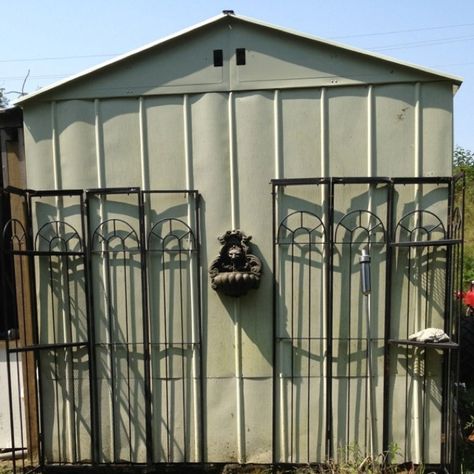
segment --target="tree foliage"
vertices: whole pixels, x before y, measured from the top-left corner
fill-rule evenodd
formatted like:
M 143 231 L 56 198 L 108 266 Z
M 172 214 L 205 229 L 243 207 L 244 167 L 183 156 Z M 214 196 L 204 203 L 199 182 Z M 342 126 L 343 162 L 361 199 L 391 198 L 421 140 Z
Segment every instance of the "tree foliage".
M 6 97 L 4 92 L 5 90 L 4 88 L 0 88 L 0 108 L 4 108 L 8 107 L 9 103 L 7 97 Z
M 464 235 L 465 239 L 464 258 L 463 267 L 464 265 L 463 279 L 465 283 L 474 280 L 474 153 L 470 150 L 457 146 L 454 151 L 453 158 L 453 172 L 456 174 L 462 171 L 465 175 L 465 204 L 464 215 L 465 231 Z
M 469 169 L 474 167 L 474 153 L 470 150 L 465 149 L 459 146 L 457 146 L 454 151 L 453 158 L 453 164 L 455 168 L 464 168 Z

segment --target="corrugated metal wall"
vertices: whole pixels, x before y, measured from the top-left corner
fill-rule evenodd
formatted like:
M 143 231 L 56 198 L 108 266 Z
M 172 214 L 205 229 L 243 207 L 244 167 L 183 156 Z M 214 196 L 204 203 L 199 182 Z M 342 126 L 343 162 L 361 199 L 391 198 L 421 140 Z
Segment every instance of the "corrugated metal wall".
M 200 161 L 201 152 L 210 156 L 204 160 L 208 172 L 219 172 L 220 181 L 231 179 L 231 158 L 257 166 L 260 162 L 266 177 L 337 176 L 426 176 L 447 175 L 450 171 L 452 108 L 452 93 L 450 83 L 424 83 L 371 86 L 231 93 L 213 93 L 189 95 L 95 100 L 77 100 L 35 104 L 25 110 L 26 136 L 28 151 L 28 185 L 37 189 L 102 186 L 111 187 L 128 185 L 149 188 L 185 188 L 188 184 L 198 183 L 203 165 Z M 251 159 L 259 156 L 257 164 Z
M 272 205 L 270 179 L 317 176 L 441 176 L 451 174 L 452 89 L 450 83 L 434 82 L 196 94 L 64 101 L 30 104 L 25 110 L 28 187 L 34 189 L 52 189 L 138 186 L 144 189 L 198 189 L 202 196 L 201 253 L 203 282 L 202 305 L 206 461 L 270 462 L 272 458 L 272 355 L 273 351 L 272 314 Z M 220 248 L 216 237 L 236 227 L 253 236 L 252 242 L 264 265 L 261 288 L 239 299 L 220 296 L 209 286 L 206 270 Z M 364 349 L 358 346 L 344 347 L 345 341 L 335 345 L 337 361 L 334 367 L 335 446 L 362 441 L 365 416 L 360 404 L 365 397 L 363 360 L 349 360 L 350 353 Z M 305 399 L 304 379 L 301 388 L 300 410 L 293 420 L 302 438 L 291 441 L 283 431 L 278 454 L 279 461 L 320 461 L 324 453 L 321 430 L 308 437 L 313 448 L 309 460 L 306 436 L 308 416 L 319 431 L 326 421 L 322 407 L 325 351 L 323 342 L 300 353 L 299 370 L 305 372 L 309 363 L 315 376 L 310 400 Z M 297 206 L 324 207 L 324 196 L 305 188 L 294 195 L 286 192 L 279 205 L 280 219 Z M 390 411 L 395 416 L 405 409 L 404 389 L 406 368 L 398 364 L 392 380 L 394 397 Z M 368 199 L 367 187 L 343 192 L 337 206 L 342 214 Z M 381 429 L 383 359 L 379 342 L 373 347 L 377 357 L 376 372 L 377 426 Z M 378 296 L 384 283 L 377 278 L 384 272 L 384 249 L 377 259 L 376 294 L 372 300 L 374 319 L 383 314 L 383 303 Z M 344 294 L 346 272 L 354 262 L 340 260 L 335 280 L 334 294 Z M 365 327 L 360 315 L 359 293 L 354 293 L 355 320 L 349 337 L 362 337 Z M 417 460 L 411 445 L 405 446 L 405 428 L 392 423 L 393 438 L 406 449 L 407 458 Z M 316 293 L 313 299 L 314 329 L 324 338 L 324 319 L 317 317 L 323 296 Z M 132 416 L 134 439 L 139 442 L 143 428 L 143 415 Z M 409 207 L 416 199 L 416 189 L 401 192 L 400 202 Z M 432 399 L 428 410 L 432 421 L 440 417 L 439 400 Z M 445 205 L 446 195 L 433 196 L 428 208 L 436 210 Z M 335 321 L 345 321 L 344 299 L 335 304 Z M 406 303 L 408 289 L 401 282 L 393 299 Z M 430 462 L 439 462 L 438 442 L 427 448 Z M 112 422 L 104 405 L 101 419 L 103 434 Z M 280 287 L 282 306 L 295 288 Z M 441 312 L 431 300 L 432 323 L 437 324 Z M 383 339 L 383 322 L 374 321 L 374 334 Z M 335 331 L 341 338 L 348 337 L 349 326 L 336 326 Z M 131 459 L 143 463 L 145 455 L 138 446 Z M 172 406 L 178 420 L 189 407 Z M 394 326 L 404 325 L 402 311 L 395 313 Z M 154 461 L 166 460 L 158 442 Z M 291 395 L 282 383 L 280 399 L 287 400 Z M 285 407 L 281 405 L 281 430 L 285 430 Z M 178 446 L 173 460 L 181 460 L 182 446 Z M 164 409 L 158 400 L 154 400 L 154 413 Z M 439 363 L 436 357 L 428 362 L 433 371 Z M 291 443 L 296 443 L 299 449 L 288 455 Z M 140 398 L 139 380 L 132 396 Z M 439 383 L 439 376 L 433 372 L 433 384 Z M 128 202 L 116 209 L 123 214 Z M 301 301 L 305 302 L 305 287 L 303 283 Z M 110 459 L 104 447 L 103 461 Z M 377 209 L 383 213 L 383 198 Z M 419 305 L 427 295 L 418 295 Z M 376 449 L 381 449 L 381 439 L 377 440 Z M 429 436 L 441 436 L 435 429 Z M 39 283 L 45 278 L 40 269 Z M 301 283 L 308 277 L 301 273 Z M 358 287 L 357 275 L 352 284 Z

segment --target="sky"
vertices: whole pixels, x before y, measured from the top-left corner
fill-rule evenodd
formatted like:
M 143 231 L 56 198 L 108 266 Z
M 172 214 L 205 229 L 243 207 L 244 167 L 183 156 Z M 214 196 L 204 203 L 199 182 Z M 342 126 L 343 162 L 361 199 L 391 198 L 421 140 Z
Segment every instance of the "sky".
M 461 77 L 464 81 L 454 100 L 454 144 L 474 151 L 474 136 L 472 122 L 474 99 L 474 0 L 343 0 L 79 0 L 0 0 L 2 23 L 0 29 L 0 84 L 9 99 L 14 100 L 20 92 L 31 92 L 86 69 L 217 15 L 225 9 L 232 9 L 237 14 L 387 56 Z

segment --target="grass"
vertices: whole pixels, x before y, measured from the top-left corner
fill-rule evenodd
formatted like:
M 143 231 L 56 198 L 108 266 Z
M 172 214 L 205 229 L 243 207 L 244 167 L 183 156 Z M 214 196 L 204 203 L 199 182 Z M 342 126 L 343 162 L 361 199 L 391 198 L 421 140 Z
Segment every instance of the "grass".
M 222 472 L 222 474 L 354 474 L 358 473 L 375 474 L 390 474 L 395 473 L 404 474 L 424 474 L 424 470 L 422 466 L 415 466 L 410 463 L 402 464 L 396 464 L 396 459 L 402 458 L 398 448 L 395 446 L 385 453 L 372 457 L 364 455 L 358 446 L 355 444 L 340 450 L 340 456 L 346 461 L 340 461 L 330 460 L 320 465 L 275 467 L 258 465 L 227 465 Z M 12 474 L 12 461 L 0 461 L 0 474 Z M 389 461 L 393 463 L 389 465 Z
M 12 464 L 11 461 L 0 461 L 0 474 L 9 474 L 13 472 L 12 468 Z
M 272 468 L 271 466 L 251 465 L 244 466 L 234 465 L 228 465 L 223 469 L 223 474 L 354 474 L 358 473 L 375 474 L 425 474 L 424 466 L 417 466 L 412 463 L 401 462 L 403 458 L 399 448 L 396 444 L 392 445 L 388 451 L 372 457 L 365 455 L 357 444 L 351 444 L 346 447 L 339 449 L 338 460 L 329 460 L 323 463 L 317 465 L 299 466 L 277 466 Z

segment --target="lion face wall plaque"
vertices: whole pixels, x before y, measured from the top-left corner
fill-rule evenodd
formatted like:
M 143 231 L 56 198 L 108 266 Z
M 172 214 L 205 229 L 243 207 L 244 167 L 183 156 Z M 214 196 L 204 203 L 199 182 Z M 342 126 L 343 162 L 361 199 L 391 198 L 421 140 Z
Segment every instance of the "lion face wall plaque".
M 259 286 L 262 270 L 261 262 L 259 258 L 249 252 L 249 242 L 252 236 L 247 236 L 239 230 L 226 231 L 224 236 L 217 238 L 222 245 L 219 255 L 211 264 L 209 271 L 212 288 L 227 295 L 236 297 L 246 294 L 249 289 L 257 289 Z

